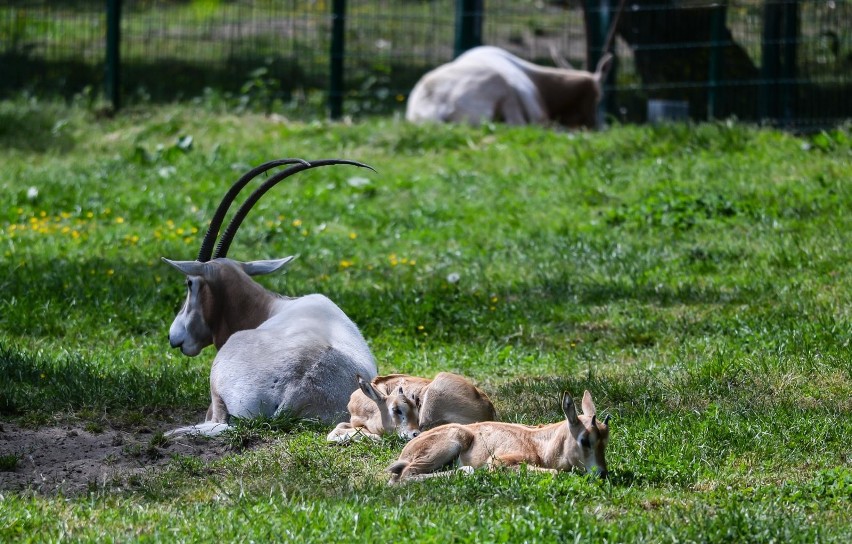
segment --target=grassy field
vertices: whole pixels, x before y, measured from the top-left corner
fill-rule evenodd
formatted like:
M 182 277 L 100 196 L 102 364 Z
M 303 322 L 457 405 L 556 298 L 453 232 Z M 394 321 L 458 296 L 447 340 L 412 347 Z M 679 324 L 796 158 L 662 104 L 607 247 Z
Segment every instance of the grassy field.
M 852 244 L 852 133 L 846 128 L 806 137 L 724 123 L 695 126 L 615 127 L 597 134 L 571 134 L 536 128 L 415 127 L 385 118 L 350 124 L 295 121 L 174 106 L 126 111 L 114 120 L 48 102 L 0 102 L 0 415 L 4 425 L 36 430 L 54 427 L 140 435 L 165 462 L 131 477 L 92 482 L 81 494 L 0 488 L 0 541 L 118 540 L 391 542 L 848 542 L 852 537 L 852 333 L 850 251 Z M 430 376 L 444 369 L 466 374 L 490 394 L 503 420 L 535 424 L 559 420 L 559 393 L 592 390 L 602 415 L 612 415 L 608 480 L 504 471 L 388 488 L 385 469 L 402 447 L 397 439 L 339 447 L 325 445 L 326 428 L 314 423 L 280 420 L 243 422 L 225 440 L 227 454 L 211 460 L 172 453 L 161 431 L 200 420 L 209 400 L 207 380 L 212 348 L 191 360 L 168 348 L 167 329 L 183 296 L 183 279 L 159 258 L 194 259 L 204 228 L 226 187 L 251 166 L 282 156 L 355 159 L 374 166 L 376 173 L 345 167 L 316 169 L 276 187 L 257 205 L 237 237 L 229 256 L 243 260 L 300 255 L 286 273 L 261 279 L 265 286 L 290 295 L 322 292 L 333 299 L 361 326 L 383 373 L 402 372 Z M 26 470 L 26 450 L 0 455 L 0 471 Z

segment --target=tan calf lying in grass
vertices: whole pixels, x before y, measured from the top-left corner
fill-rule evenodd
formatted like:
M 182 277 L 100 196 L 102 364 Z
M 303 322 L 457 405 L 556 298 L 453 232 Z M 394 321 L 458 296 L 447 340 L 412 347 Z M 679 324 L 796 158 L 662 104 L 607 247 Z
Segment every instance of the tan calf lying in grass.
M 605 477 L 608 470 L 604 455 L 608 439 L 608 417 L 602 422 L 596 418 L 596 409 L 590 393 L 585 391 L 582 401 L 583 415 L 578 415 L 571 396 L 566 392 L 561 399 L 566 421 L 536 427 L 510 423 L 484 422 L 466 425 L 454 424 L 443 425 L 423 433 L 405 446 L 398 459 L 387 470 L 392 473 L 390 484 L 442 475 L 452 474 L 456 471 L 435 472 L 458 459 L 461 466 L 459 470 L 468 473 L 479 467 L 515 466 L 526 463 L 536 470 L 552 472 L 569 470 L 575 468 Z
M 419 435 L 421 431 L 447 423 L 470 423 L 496 419 L 496 412 L 488 396 L 465 378 L 453 373 L 441 372 L 433 379 L 397 374 L 376 377 L 370 382 L 358 377 L 359 389 L 352 393 L 348 406 L 350 421 L 339 424 L 327 437 L 328 442 L 340 442 L 363 436 L 379 439 L 383 434 L 396 431 L 402 438 L 411 439 Z

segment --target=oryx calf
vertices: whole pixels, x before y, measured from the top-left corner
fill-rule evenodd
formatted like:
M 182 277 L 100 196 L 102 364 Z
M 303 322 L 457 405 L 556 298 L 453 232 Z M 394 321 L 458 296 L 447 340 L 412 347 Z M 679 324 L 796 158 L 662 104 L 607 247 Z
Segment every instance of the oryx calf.
M 225 258 L 225 254 L 242 219 L 264 192 L 289 175 L 313 167 L 334 164 L 361 164 L 348 161 L 327 160 L 310 163 L 301 160 L 285 159 L 264 164 L 245 175 L 232 187 L 219 206 L 195 261 L 165 261 L 186 276 L 187 297 L 169 329 L 170 345 L 193 357 L 211 343 L 218 350 L 210 372 L 211 403 L 204 423 L 175 430 L 168 434 L 197 433 L 213 436 L 228 428 L 229 417 L 274 416 L 284 411 L 334 424 L 345 419 L 347 402 L 359 376 L 374 377 L 377 373 L 375 361 L 359 329 L 331 299 L 319 294 L 290 298 L 268 291 L 250 277 L 275 272 L 288 264 L 294 258 L 245 262 Z M 216 251 L 212 254 L 212 244 L 231 201 L 245 184 L 258 174 L 282 164 L 296 164 L 271 177 L 246 200 L 224 232 Z
M 515 466 L 528 463 L 530 468 L 552 472 L 569 470 L 575 468 L 606 477 L 607 467 L 604 455 L 608 439 L 608 418 L 603 421 L 597 420 L 595 407 L 590 393 L 585 391 L 582 401 L 583 415 L 578 415 L 571 397 L 566 391 L 561 399 L 566 421 L 536 427 L 510 423 L 484 422 L 465 425 L 453 424 L 444 425 L 423 433 L 405 446 L 398 459 L 388 469 L 392 476 L 389 484 L 449 474 L 455 471 L 435 472 L 458 459 L 461 471 L 469 472 L 478 467 Z
M 348 407 L 351 420 L 339 424 L 327 437 L 328 442 L 340 442 L 363 436 L 378 439 L 384 434 L 396 431 L 402 438 L 411 439 L 419 435 L 421 431 L 447 423 L 470 423 L 496 419 L 496 410 L 487 395 L 462 376 L 447 372 L 441 372 L 433 379 L 397 374 L 375 377 L 371 383 L 359 377 L 359 389 L 352 393 Z
M 475 125 L 485 122 L 500 121 L 514 125 L 557 123 L 570 128 L 583 127 L 594 129 L 597 125 L 597 106 L 602 96 L 602 85 L 612 65 L 612 55 L 608 53 L 601 58 L 594 72 L 572 69 L 563 60 L 560 67 L 549 67 L 533 64 L 497 47 L 481 46 L 469 50 L 451 62 L 440 66 L 422 76 L 413 89 L 407 102 L 406 119 L 412 122 L 464 122 Z

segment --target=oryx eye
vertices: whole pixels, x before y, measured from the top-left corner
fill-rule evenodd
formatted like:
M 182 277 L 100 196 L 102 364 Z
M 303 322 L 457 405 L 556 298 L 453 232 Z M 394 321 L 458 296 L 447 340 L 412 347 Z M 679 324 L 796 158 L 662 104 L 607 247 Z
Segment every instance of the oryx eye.
M 191 290 L 192 288 L 192 283 L 193 283 L 191 278 L 187 278 L 186 280 L 186 284 L 187 288 Z
M 394 408 L 393 410 L 393 414 L 397 416 L 401 416 L 402 414 L 402 413 L 401 409 L 397 408 Z
M 591 445 L 588 436 L 582 436 L 579 442 L 581 446 L 585 448 L 589 448 Z

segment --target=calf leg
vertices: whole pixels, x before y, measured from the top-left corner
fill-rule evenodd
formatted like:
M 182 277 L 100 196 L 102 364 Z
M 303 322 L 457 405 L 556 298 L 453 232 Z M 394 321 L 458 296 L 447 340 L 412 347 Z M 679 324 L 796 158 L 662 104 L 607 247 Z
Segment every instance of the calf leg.
M 389 483 L 393 484 L 415 477 L 414 476 L 432 473 L 458 459 L 462 452 L 468 449 L 473 439 L 473 434 L 459 425 L 450 425 L 440 428 L 440 432 L 432 432 L 421 436 L 411 441 L 403 450 L 398 461 L 391 465 L 388 470 L 393 474 Z

